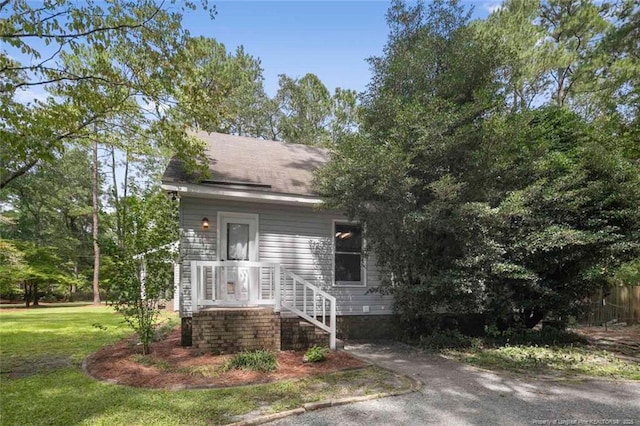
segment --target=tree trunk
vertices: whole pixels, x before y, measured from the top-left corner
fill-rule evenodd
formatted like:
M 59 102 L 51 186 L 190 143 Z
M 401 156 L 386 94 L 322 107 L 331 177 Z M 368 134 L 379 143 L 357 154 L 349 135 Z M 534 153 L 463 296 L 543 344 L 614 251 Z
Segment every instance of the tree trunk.
M 93 238 L 94 260 L 93 287 L 93 305 L 100 305 L 99 280 L 100 256 L 100 248 L 98 242 L 98 215 L 99 211 L 98 200 L 98 144 L 96 140 L 93 147 L 92 193 L 93 199 L 92 207 L 93 223 Z
M 31 297 L 28 284 L 25 282 L 24 284 L 23 282 L 24 295 L 25 307 L 28 308 L 29 308 L 31 300 Z
M 116 234 L 117 244 L 120 249 L 122 249 L 122 221 L 120 207 L 119 203 L 120 201 L 117 178 L 117 166 L 115 146 L 111 146 L 111 171 L 113 191 L 113 195 L 114 199 L 113 204 L 116 221 Z
M 121 233 L 122 245 L 121 249 L 124 251 L 126 249 L 127 233 L 127 203 L 125 202 L 121 204 L 121 214 L 122 226 Z M 125 152 L 124 174 L 123 181 L 123 197 L 125 201 L 128 196 L 128 189 L 129 167 L 129 162 L 130 160 L 128 148 Z
M 537 325 L 544 317 L 545 315 L 543 311 L 537 307 L 533 308 L 525 311 L 523 317 L 522 315 L 522 320 L 524 324 L 527 329 L 531 329 Z
M 566 95 L 565 92 L 565 71 L 562 69 L 558 69 L 557 74 L 558 75 L 557 80 L 558 85 L 556 93 L 556 101 L 558 106 L 561 107 L 563 106 Z
M 32 294 L 33 306 L 39 306 L 38 295 L 38 286 L 37 284 L 33 284 L 32 289 Z
M 71 284 L 69 287 L 69 294 L 68 299 L 71 303 L 72 302 L 74 298 L 74 294 L 75 294 L 77 290 L 77 286 L 75 284 Z M 77 260 L 74 264 L 74 278 L 77 279 L 79 274 L 78 269 L 78 265 Z

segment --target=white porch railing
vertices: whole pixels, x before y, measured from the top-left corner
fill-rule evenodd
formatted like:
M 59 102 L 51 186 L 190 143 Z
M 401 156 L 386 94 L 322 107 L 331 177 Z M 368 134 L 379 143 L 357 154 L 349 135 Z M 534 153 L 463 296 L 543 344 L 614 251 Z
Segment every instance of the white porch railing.
M 200 307 L 215 306 L 241 306 L 274 305 L 279 298 L 276 293 L 279 288 L 276 283 L 279 265 L 271 263 L 243 261 L 191 261 L 191 274 L 192 292 L 193 308 L 196 313 Z
M 334 297 L 276 263 L 241 261 L 191 261 L 191 298 L 193 302 L 193 312 L 197 312 L 201 308 L 212 307 L 273 306 L 278 313 L 283 307 L 329 333 L 331 350 L 336 348 L 336 301 Z

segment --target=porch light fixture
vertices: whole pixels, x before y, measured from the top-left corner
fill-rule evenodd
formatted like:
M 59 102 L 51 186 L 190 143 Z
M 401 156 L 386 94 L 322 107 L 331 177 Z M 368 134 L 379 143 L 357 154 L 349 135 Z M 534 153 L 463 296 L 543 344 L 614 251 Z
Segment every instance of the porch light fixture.
M 209 227 L 209 221 L 207 217 L 203 217 L 201 223 L 203 229 L 208 229 Z

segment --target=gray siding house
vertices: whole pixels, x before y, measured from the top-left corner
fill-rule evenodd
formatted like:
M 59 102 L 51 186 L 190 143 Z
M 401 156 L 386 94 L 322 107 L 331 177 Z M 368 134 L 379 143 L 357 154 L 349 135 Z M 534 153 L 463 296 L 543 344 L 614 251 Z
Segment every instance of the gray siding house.
M 205 143 L 211 174 L 205 181 L 186 174 L 180 161 L 172 159 L 162 179 L 162 189 L 180 197 L 180 249 L 179 312 L 182 319 L 183 343 L 220 353 L 255 347 L 296 348 L 321 341 L 324 335 L 334 349 L 336 338 L 381 337 L 390 325 L 391 297 L 369 292 L 381 279 L 374 256 L 364 257 L 360 225 L 349 222 L 343 214 L 322 209 L 320 199 L 312 188 L 313 171 L 327 162 L 329 152 L 320 148 L 213 133 L 196 133 Z M 308 326 L 300 328 L 301 320 Z

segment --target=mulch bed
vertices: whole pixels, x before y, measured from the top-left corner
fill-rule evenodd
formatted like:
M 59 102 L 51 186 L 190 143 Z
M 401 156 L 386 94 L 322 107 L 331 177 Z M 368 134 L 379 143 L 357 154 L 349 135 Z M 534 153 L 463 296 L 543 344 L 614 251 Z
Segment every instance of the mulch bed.
M 94 378 L 128 386 L 165 389 L 206 388 L 235 386 L 270 382 L 289 379 L 297 379 L 305 377 L 361 367 L 365 364 L 344 352 L 336 351 L 329 353 L 326 361 L 315 363 L 302 363 L 304 352 L 292 351 L 282 351 L 277 353 L 278 368 L 275 372 L 269 373 L 242 370 L 222 371 L 222 367 L 233 355 L 218 356 L 207 354 L 199 355 L 190 347 L 180 347 L 180 330 L 175 328 L 164 340 L 152 344 L 150 354 L 143 358 L 138 355 L 142 352 L 133 339 L 126 339 L 115 344 L 105 347 L 88 357 L 85 363 L 85 371 Z

